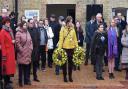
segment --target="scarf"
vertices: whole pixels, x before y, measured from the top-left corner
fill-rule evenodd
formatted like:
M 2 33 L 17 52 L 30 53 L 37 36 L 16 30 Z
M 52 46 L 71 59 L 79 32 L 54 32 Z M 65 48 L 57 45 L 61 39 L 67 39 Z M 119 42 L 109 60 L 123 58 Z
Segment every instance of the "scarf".
M 6 31 L 9 32 L 10 36 L 11 36 L 12 40 L 14 40 L 14 36 L 12 31 L 11 28 L 4 25 L 3 26 L 2 28 Z
M 110 27 L 108 31 L 108 58 L 110 59 L 118 55 L 118 54 L 117 51 L 118 53 L 117 46 L 117 37 L 116 28 Z M 112 46 L 111 40 L 114 39 L 114 42 Z M 112 39 L 112 32 L 114 36 L 113 37 Z

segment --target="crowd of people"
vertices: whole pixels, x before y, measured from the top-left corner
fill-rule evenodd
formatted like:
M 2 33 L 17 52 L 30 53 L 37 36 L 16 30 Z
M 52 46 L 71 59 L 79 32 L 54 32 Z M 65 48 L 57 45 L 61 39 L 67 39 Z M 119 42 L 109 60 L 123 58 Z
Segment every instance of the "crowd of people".
M 121 71 L 122 65 L 124 70 L 125 69 L 127 70 L 127 56 L 126 51 L 124 54 L 124 50 L 125 52 L 127 48 L 124 44 L 124 38 L 126 43 L 126 37 L 125 39 L 127 32 L 128 26 L 126 21 L 124 20 L 122 15 L 120 14 L 122 13 L 118 13 L 117 16 L 113 17 L 107 25 L 102 16 L 103 15 L 99 13 L 96 15 L 96 19 L 93 15 L 89 22 L 87 22 L 86 29 L 86 36 L 85 40 L 87 44 L 86 47 L 86 58 L 85 65 L 89 64 L 88 63 L 88 59 L 91 59 L 91 64 L 95 65 L 94 66 L 94 72 L 96 72 L 96 79 L 99 80 L 104 80 L 102 73 L 103 72 L 104 72 L 103 66 L 105 65 L 108 66 L 109 73 L 109 77 L 110 79 L 114 79 L 115 78 L 114 74 L 114 70 L 117 71 Z M 128 74 L 126 70 L 126 80 L 128 75 Z
M 31 81 L 30 76 L 32 72 L 33 76 L 33 81 L 40 82 L 37 72 L 40 68 L 44 73 L 46 70 L 47 66 L 47 64 L 49 68 L 53 68 L 53 61 L 52 57 L 53 51 L 57 48 L 63 48 L 66 52 L 68 56 L 68 61 L 61 67 L 57 65 L 55 67 L 55 74 L 58 75 L 61 68 L 63 70 L 64 80 L 64 82 L 68 82 L 68 80 L 73 83 L 72 74 L 72 70 L 74 66 L 72 60 L 71 60 L 73 56 L 73 50 L 78 44 L 78 42 L 80 46 L 83 46 L 83 42 L 84 38 L 82 29 L 81 24 L 78 20 L 76 23 L 76 27 L 73 23 L 73 18 L 69 15 L 66 19 L 64 16 L 60 16 L 57 18 L 53 13 L 48 20 L 48 18 L 43 19 L 39 19 L 39 22 L 36 15 L 32 18 L 31 18 L 26 21 L 26 17 L 23 15 L 18 23 L 15 22 L 15 14 L 13 11 L 8 17 L 6 9 L 2 12 L 1 21 L 0 41 L 1 53 L 1 60 L 2 58 L 1 65 L 2 63 L 1 72 L 3 76 L 4 82 L 4 87 L 8 87 L 10 83 L 12 83 L 11 79 L 9 78 L 13 77 L 16 72 L 16 65 L 18 65 L 18 72 L 19 86 L 23 88 L 23 85 L 31 85 Z M 69 79 L 67 79 L 67 72 L 69 76 Z M 67 68 L 67 64 L 68 62 L 68 71 Z
M 73 82 L 72 73 L 73 69 L 76 70 L 76 69 L 80 70 L 80 65 L 78 68 L 74 65 L 72 60 L 73 58 L 74 49 L 79 46 L 83 47 L 84 45 L 83 44 L 85 40 L 86 44 L 86 49 L 85 65 L 89 65 L 88 64 L 90 60 L 93 67 L 94 72 L 96 72 L 96 79 L 99 80 L 104 80 L 103 75 L 104 69 L 104 65 L 109 67 L 108 68 L 109 72 L 109 76 L 110 80 L 115 78 L 114 73 L 114 71 L 121 71 L 121 67 L 122 68 L 126 70 L 126 79 L 128 79 L 128 52 L 127 54 L 128 48 L 128 26 L 124 19 L 122 19 L 122 15 L 120 13 L 112 19 L 111 18 L 110 23 L 107 24 L 103 18 L 101 13 L 99 13 L 95 16 L 92 16 L 91 21 L 87 22 L 85 30 L 86 35 L 84 37 L 84 32 L 82 28 L 80 20 L 75 22 L 77 23 L 73 23 L 73 19 L 70 15 L 65 18 L 64 16 L 59 16 L 57 19 L 56 15 L 52 14 L 50 18 L 40 19 L 38 21 L 37 16 L 35 16 L 27 20 L 25 16 L 23 15 L 18 23 L 16 23 L 15 13 L 11 11 L 10 15 L 7 14 L 7 10 L 6 9 L 2 9 L 2 13 L 0 17 L 0 52 L 1 62 L 0 60 L 1 65 L 0 69 L 1 73 L 1 80 L 4 79 L 4 85 L 5 89 L 11 84 L 13 83 L 11 79 L 9 78 L 13 77 L 16 72 L 16 65 L 18 65 L 18 78 L 19 86 L 23 88 L 23 85 L 31 85 L 31 81 L 30 76 L 32 72 L 33 77 L 33 81 L 40 82 L 37 72 L 40 68 L 44 73 L 47 69 L 47 64 L 49 68 L 53 68 L 54 64 L 53 63 L 52 55 L 55 49 L 57 48 L 64 49 L 67 54 L 68 60 L 63 66 L 61 66 L 55 65 L 55 74 L 58 75 L 60 74 L 60 69 L 62 69 L 63 73 L 63 78 L 64 82 Z M 67 77 L 68 74 L 68 79 Z

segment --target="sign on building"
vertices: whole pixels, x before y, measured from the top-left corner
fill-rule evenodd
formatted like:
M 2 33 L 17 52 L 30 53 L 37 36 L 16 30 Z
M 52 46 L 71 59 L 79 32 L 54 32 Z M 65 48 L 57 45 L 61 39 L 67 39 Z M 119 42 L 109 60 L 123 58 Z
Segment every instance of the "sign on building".
M 25 13 L 26 19 L 30 19 L 34 17 L 34 16 L 38 16 L 37 17 L 39 21 L 39 10 L 25 10 Z

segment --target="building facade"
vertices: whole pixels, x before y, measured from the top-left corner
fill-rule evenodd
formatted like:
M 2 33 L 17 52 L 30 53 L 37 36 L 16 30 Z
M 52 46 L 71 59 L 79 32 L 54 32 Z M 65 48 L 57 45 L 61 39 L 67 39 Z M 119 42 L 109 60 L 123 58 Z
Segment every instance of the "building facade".
M 87 20 L 86 18 L 87 16 L 87 5 L 97 4 L 102 5 L 103 5 L 103 14 L 104 18 L 106 21 L 107 23 L 112 17 L 113 16 L 117 14 L 115 13 L 121 12 L 125 17 L 126 18 L 127 18 L 128 4 L 128 0 L 18 0 L 18 8 L 19 18 L 22 14 L 23 16 L 25 12 L 25 10 L 39 10 L 39 14 L 40 18 L 50 17 L 48 16 L 51 14 L 57 14 L 57 16 L 60 15 L 64 15 L 64 16 L 68 15 L 72 15 L 74 18 L 75 19 L 80 20 L 84 29 L 85 25 L 85 24 Z M 10 10 L 8 11 L 13 11 L 15 8 L 15 0 L 1 0 L 1 4 L 2 3 L 0 7 L 3 8 L 7 8 Z

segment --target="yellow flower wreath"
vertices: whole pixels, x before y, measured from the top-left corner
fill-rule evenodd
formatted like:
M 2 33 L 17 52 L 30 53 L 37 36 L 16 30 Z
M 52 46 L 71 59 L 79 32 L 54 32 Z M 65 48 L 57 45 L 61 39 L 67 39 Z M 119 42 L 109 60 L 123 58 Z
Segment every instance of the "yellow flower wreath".
M 61 66 L 65 64 L 67 60 L 67 52 L 66 54 L 65 50 L 59 48 L 55 49 L 55 51 L 53 53 L 53 57 L 52 55 L 53 59 L 53 62 L 57 65 Z
M 84 64 L 85 53 L 83 48 L 81 47 L 77 47 L 76 49 L 75 47 L 73 58 L 73 62 L 75 66 L 80 66 L 83 62 Z

